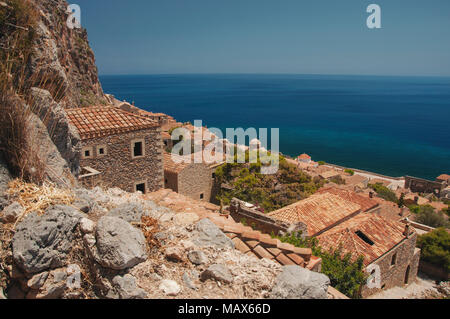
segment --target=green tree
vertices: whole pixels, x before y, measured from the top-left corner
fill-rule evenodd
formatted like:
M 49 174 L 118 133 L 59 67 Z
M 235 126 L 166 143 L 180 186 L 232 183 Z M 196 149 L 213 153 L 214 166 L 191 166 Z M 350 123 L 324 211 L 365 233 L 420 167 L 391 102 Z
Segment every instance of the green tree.
M 374 190 L 377 194 L 380 197 L 388 201 L 390 201 L 398 204 L 398 199 L 395 193 L 391 190 L 385 186 L 379 183 L 375 183 L 377 184 L 369 184 L 368 186 Z
M 450 272 L 450 235 L 445 228 L 438 228 L 433 231 L 429 233 L 422 235 L 418 236 L 417 245 L 421 250 L 421 258 L 426 261 L 431 263 L 437 266 L 443 267 L 447 272 Z

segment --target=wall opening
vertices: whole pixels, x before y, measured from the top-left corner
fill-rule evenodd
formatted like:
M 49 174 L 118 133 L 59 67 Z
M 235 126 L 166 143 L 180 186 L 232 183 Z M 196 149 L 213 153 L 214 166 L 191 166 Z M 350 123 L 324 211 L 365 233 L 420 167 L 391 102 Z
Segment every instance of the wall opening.
M 374 242 L 367 237 L 362 231 L 359 230 L 354 233 L 359 237 L 365 242 L 370 245 L 374 245 Z
M 200 194 L 200 199 L 203 199 L 204 198 L 204 194 L 202 194 L 204 193 Z
M 133 155 L 134 157 L 143 156 L 143 145 L 142 141 L 138 141 L 140 142 L 134 142 L 133 149 Z
M 139 191 L 143 193 L 144 195 L 146 192 L 146 187 L 145 183 L 139 183 L 135 185 L 135 191 Z
M 408 265 L 407 270 L 406 268 L 404 283 L 407 284 L 409 283 L 410 265 Z
M 393 253 L 395 254 L 392 256 L 391 262 L 391 266 L 395 265 L 397 260 L 397 253 Z

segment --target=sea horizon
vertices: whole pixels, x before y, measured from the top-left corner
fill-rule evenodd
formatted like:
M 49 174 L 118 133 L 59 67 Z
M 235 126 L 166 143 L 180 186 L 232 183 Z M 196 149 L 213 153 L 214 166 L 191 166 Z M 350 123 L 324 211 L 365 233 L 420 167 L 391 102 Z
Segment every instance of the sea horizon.
M 450 117 L 450 77 L 444 76 L 304 74 L 278 73 L 169 73 L 155 74 L 99 75 L 105 93 L 113 94 L 118 100 L 126 100 L 148 111 L 165 113 L 182 122 L 200 120 L 209 127 L 216 127 L 223 130 L 228 127 L 280 128 L 280 152 L 294 157 L 302 153 L 309 153 L 314 160 L 360 169 L 395 177 L 409 175 L 431 179 L 441 174 L 450 172 L 450 135 L 447 122 Z

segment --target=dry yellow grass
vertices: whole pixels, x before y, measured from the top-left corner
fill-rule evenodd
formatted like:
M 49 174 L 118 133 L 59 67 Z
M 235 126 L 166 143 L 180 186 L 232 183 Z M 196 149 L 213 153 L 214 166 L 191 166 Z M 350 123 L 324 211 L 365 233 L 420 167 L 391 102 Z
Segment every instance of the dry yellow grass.
M 58 188 L 53 183 L 45 182 L 41 187 L 35 184 L 27 183 L 19 179 L 15 179 L 9 183 L 7 193 L 10 199 L 19 203 L 25 208 L 24 213 L 15 221 L 14 228 L 29 212 L 36 212 L 39 214 L 43 214 L 48 207 L 55 205 L 68 205 L 72 204 L 74 200 L 74 196 L 70 190 Z

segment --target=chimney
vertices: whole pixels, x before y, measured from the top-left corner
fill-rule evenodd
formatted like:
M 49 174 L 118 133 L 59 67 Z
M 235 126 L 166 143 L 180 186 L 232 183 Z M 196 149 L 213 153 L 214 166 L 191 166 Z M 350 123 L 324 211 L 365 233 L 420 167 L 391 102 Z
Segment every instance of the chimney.
M 405 226 L 405 231 L 404 229 L 403 235 L 407 238 L 409 238 L 410 232 L 410 225 L 408 221 Z

